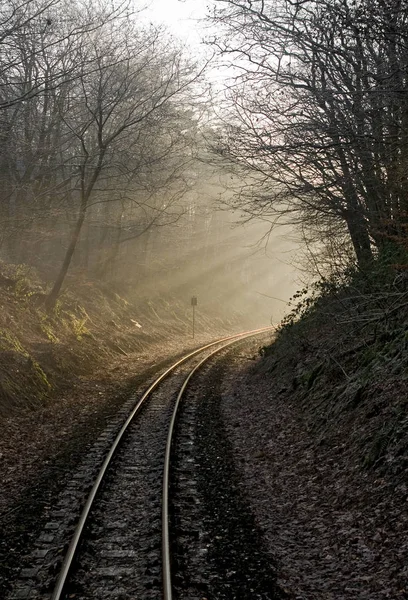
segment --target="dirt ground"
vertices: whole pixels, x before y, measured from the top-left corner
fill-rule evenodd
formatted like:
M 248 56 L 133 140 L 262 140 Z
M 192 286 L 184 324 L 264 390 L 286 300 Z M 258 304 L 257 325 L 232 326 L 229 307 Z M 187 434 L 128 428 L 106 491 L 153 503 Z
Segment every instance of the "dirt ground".
M 278 376 L 267 378 L 257 370 L 256 364 L 244 359 L 252 357 L 241 353 L 224 384 L 222 402 L 223 412 L 228 434 L 235 450 L 236 463 L 258 524 L 266 537 L 270 554 L 279 566 L 278 584 L 292 598 L 299 600 L 393 600 L 408 598 L 408 489 L 406 472 L 396 474 L 362 467 L 357 439 L 339 423 L 338 437 L 328 435 L 325 440 L 310 426 L 311 416 L 308 407 L 299 403 L 290 389 L 283 386 Z

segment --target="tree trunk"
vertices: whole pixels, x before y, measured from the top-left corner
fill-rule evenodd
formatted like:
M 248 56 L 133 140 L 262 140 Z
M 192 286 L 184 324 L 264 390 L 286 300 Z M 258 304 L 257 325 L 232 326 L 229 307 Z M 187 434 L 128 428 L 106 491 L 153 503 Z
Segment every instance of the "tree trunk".
M 62 265 L 58 276 L 50 293 L 45 300 L 45 307 L 47 312 L 51 312 L 55 307 L 56 302 L 70 265 L 81 231 L 85 219 L 87 206 L 84 203 L 81 207 L 79 215 L 76 224 L 72 233 L 71 239 Z
M 373 260 L 372 250 L 370 240 L 365 223 L 360 215 L 353 211 L 346 211 L 345 218 L 351 239 L 356 256 L 359 267 L 363 268 L 370 264 Z

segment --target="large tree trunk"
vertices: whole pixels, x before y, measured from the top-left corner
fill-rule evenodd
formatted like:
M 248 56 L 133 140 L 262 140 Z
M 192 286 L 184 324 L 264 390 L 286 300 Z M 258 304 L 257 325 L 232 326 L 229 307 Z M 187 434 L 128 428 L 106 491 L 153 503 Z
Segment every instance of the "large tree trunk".
M 359 267 L 362 268 L 367 267 L 373 260 L 372 248 L 366 226 L 361 216 L 361 215 L 347 211 L 345 218 Z

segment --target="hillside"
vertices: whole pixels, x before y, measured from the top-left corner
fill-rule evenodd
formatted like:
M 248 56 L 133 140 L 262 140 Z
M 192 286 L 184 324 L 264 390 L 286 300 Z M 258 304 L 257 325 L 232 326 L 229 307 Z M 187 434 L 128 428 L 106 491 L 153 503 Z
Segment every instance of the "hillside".
M 345 282 L 320 285 L 314 298 L 306 294 L 278 331 L 273 343 L 261 349 L 261 358 L 252 366 L 243 370 L 239 363 L 224 392 L 224 413 L 239 470 L 254 512 L 268 542 L 271 555 L 278 564 L 278 582 L 290 597 L 306 600 L 376 600 L 408 598 L 407 544 L 408 534 L 407 494 L 408 438 L 408 357 L 407 353 L 408 289 L 405 273 L 398 275 L 378 267 L 370 276 L 355 274 Z
M 408 423 L 407 412 L 408 370 L 407 337 L 408 315 L 408 280 L 405 273 L 396 277 L 390 272 L 388 280 L 381 273 L 375 272 L 369 278 L 361 276 L 346 284 L 338 286 L 324 285 L 313 303 L 307 296 L 286 319 L 273 344 L 261 350 L 264 357 L 261 370 L 274 380 L 281 394 L 289 394 L 309 416 L 309 426 L 320 446 L 338 444 L 362 470 L 375 470 L 379 473 L 401 477 L 408 464 Z
M 288 597 L 306 600 L 407 599 L 408 595 L 406 562 L 408 533 L 407 502 L 408 427 L 407 408 L 408 359 L 407 355 L 408 281 L 405 275 L 378 263 L 369 276 L 356 271 L 335 281 L 321 283 L 296 295 L 294 309 L 278 329 L 271 343 L 259 349 L 256 341 L 232 357 L 231 370 L 222 383 L 221 406 L 226 434 L 234 450 L 234 462 L 257 523 L 262 529 L 273 563 L 277 565 L 277 582 Z M 26 547 L 34 542 L 50 505 L 84 450 L 92 445 L 134 387 L 172 356 L 205 339 L 203 334 L 192 340 L 190 328 L 190 307 L 163 299 L 135 306 L 113 291 L 90 282 L 73 281 L 61 298 L 54 314 L 48 315 L 41 309 L 45 288 L 35 272 L 25 266 L 2 265 L 1 272 L 1 425 L 0 459 L 3 473 L 0 512 L 4 534 L 0 550 L 0 590 L 6 591 L 17 573 Z M 239 326 L 239 314 L 228 322 L 200 317 L 197 326 L 209 339 Z
M 25 265 L 13 265 L 2 263 L 0 267 L 0 301 L 2 308 L 0 319 L 0 417 L 15 415 L 27 410 L 35 410 L 47 405 L 65 388 L 93 376 L 95 372 L 134 352 L 142 353 L 154 345 L 173 342 L 179 348 L 192 343 L 191 320 L 191 308 L 187 300 L 183 306 L 173 298 L 153 297 L 139 300 L 137 306 L 108 286 L 87 280 L 72 279 L 68 283 L 53 312 L 48 315 L 42 304 L 46 293 L 46 285 L 39 277 L 35 270 Z M 222 320 L 207 316 L 200 309 L 197 313 L 196 334 L 197 340 L 218 335 L 239 327 L 239 316 L 234 313 L 230 319 Z

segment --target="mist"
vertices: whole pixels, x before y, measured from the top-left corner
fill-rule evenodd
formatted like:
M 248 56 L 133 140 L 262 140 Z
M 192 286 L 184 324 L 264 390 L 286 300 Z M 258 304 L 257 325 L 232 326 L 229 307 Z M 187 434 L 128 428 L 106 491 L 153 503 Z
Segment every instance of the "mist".
M 201 200 L 186 201 L 185 213 L 176 224 L 152 230 L 146 233 L 138 240 L 123 248 L 118 260 L 119 268 L 112 277 L 115 285 L 119 288 L 126 287 L 126 293 L 136 301 L 140 297 L 151 300 L 157 297 L 173 298 L 180 303 L 189 303 L 192 296 L 198 297 L 198 310 L 221 319 L 237 316 L 243 327 L 276 324 L 288 310 L 287 303 L 297 286 L 296 269 L 291 263 L 296 250 L 285 231 L 279 228 L 273 231 L 266 242 L 264 238 L 270 226 L 261 221 L 243 225 L 238 224 L 238 214 L 218 207 L 217 200 L 210 196 L 204 205 L 203 199 L 207 196 L 203 193 L 198 195 Z
M 132 4 L 108 7 L 94 0 L 85 16 L 79 4 L 58 1 L 44 7 L 28 2 L 27 13 L 3 15 L 14 21 L 2 43 L 10 52 L 4 55 L 0 107 L 2 112 L 0 174 L 3 197 L 0 209 L 0 259 L 7 263 L 33 266 L 48 285 L 45 309 L 52 313 L 64 289 L 75 289 L 76 280 L 100 283 L 142 305 L 158 297 L 188 305 L 192 296 L 198 296 L 198 310 L 218 318 L 234 317 L 244 326 L 277 323 L 286 310 L 286 302 L 295 289 L 294 247 L 280 230 L 269 232 L 270 225 L 254 219 L 244 226 L 236 225 L 241 216 L 228 208 L 228 199 L 233 197 L 224 166 L 213 163 L 207 140 L 212 138 L 214 114 L 204 57 L 196 58 L 160 26 L 138 20 L 140 8 L 131 13 Z M 24 59 L 30 51 L 35 70 Z

